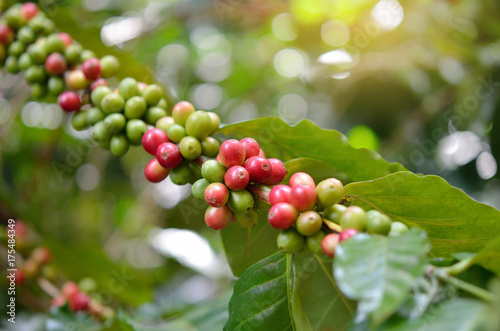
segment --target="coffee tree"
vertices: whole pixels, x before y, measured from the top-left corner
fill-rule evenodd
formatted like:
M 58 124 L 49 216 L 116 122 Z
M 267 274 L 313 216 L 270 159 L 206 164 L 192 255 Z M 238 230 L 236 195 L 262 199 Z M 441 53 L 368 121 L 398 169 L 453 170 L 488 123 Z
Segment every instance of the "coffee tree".
M 44 245 L 34 246 L 36 229 L 28 229 L 22 220 L 9 220 L 6 225 L 5 266 L 16 256 L 16 270 L 12 282 L 17 291 L 44 298 L 33 310 L 48 312 L 44 325 L 47 330 L 151 330 L 326 330 L 495 330 L 499 329 L 500 271 L 500 212 L 494 208 L 475 201 L 437 176 L 411 173 L 401 163 L 389 163 L 372 150 L 353 148 L 340 132 L 322 129 L 308 119 L 291 126 L 278 117 L 267 117 L 231 124 L 222 124 L 218 113 L 196 109 L 189 101 L 175 100 L 158 84 L 147 84 L 133 77 L 114 78 L 120 71 L 119 59 L 112 55 L 97 57 L 92 50 L 85 49 L 67 33 L 57 30 L 53 21 L 34 2 L 4 5 L 0 22 L 0 61 L 4 72 L 24 77 L 33 100 L 57 103 L 76 131 L 90 131 L 94 144 L 118 158 L 123 157 L 136 146 L 151 157 L 142 174 L 149 182 L 158 183 L 168 179 L 176 185 L 191 185 L 192 195 L 203 209 L 198 218 L 213 231 L 218 231 L 231 272 L 236 278 L 229 302 L 219 299 L 150 326 L 115 302 L 108 303 L 96 294 L 99 289 L 89 265 L 88 275 L 78 275 L 79 281 L 59 272 L 51 258 L 64 253 Z M 15 313 L 4 324 L 16 322 Z M 124 281 L 123 286 L 135 286 Z

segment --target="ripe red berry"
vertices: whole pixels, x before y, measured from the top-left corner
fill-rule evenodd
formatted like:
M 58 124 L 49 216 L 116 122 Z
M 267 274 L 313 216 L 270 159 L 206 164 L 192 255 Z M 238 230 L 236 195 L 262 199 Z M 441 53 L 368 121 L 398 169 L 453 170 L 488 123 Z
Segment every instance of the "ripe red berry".
M 234 139 L 229 139 L 231 140 L 224 141 L 221 145 L 219 152 L 220 162 L 227 168 L 234 166 L 242 165 L 245 161 L 245 148 L 242 143 Z
M 266 157 L 264 151 L 261 149 L 260 148 L 258 156 L 265 157 Z
M 278 159 L 274 158 L 267 159 L 271 165 L 272 171 L 271 176 L 264 181 L 263 184 L 268 185 L 274 185 L 278 184 L 285 178 L 286 174 L 286 169 L 282 161 Z
M 90 58 L 83 62 L 82 66 L 81 68 L 84 74 L 87 79 L 93 81 L 99 78 L 101 74 L 101 66 L 99 60 L 96 58 Z
M 142 140 L 142 145 L 143 147 L 148 153 L 152 155 L 156 155 L 156 152 L 159 145 L 163 143 L 170 142 L 170 141 L 167 134 L 163 131 L 159 129 L 155 128 L 149 130 L 143 135 Z
M 297 172 L 291 176 L 289 182 L 289 186 L 293 188 L 295 186 L 299 184 L 308 185 L 306 186 L 311 186 L 315 189 L 315 184 L 313 178 L 308 174 L 304 172 Z
M 217 162 L 221 163 L 220 158 L 220 154 L 217 154 L 216 159 Z
M 227 205 L 225 205 L 219 208 L 209 206 L 205 213 L 205 221 L 207 225 L 211 228 L 215 230 L 220 230 L 224 228 L 233 220 L 234 214 Z
M 63 110 L 67 112 L 76 111 L 80 109 L 81 105 L 81 101 L 79 95 L 75 92 L 70 91 L 66 91 L 62 93 L 61 93 L 58 98 L 58 103 Z
M 147 180 L 151 182 L 156 183 L 163 181 L 168 175 L 169 174 L 169 170 L 163 167 L 158 161 L 159 160 L 155 158 L 148 162 L 148 163 L 145 168 L 144 173 L 145 176 Z
M 80 292 L 80 291 L 77 284 L 71 281 L 67 281 L 63 286 L 61 291 L 64 298 L 65 297 L 67 299 L 71 298 L 71 297 Z
M 51 53 L 47 58 L 45 62 L 45 68 L 48 74 L 51 75 L 57 75 L 55 76 L 61 75 L 65 72 L 67 67 L 67 63 L 65 58 L 62 54 L 58 53 Z
M 51 302 L 51 306 L 56 307 L 60 307 L 64 306 L 66 302 L 66 298 L 64 296 L 60 295 L 55 297 L 54 297 Z
M 15 278 L 15 284 L 21 286 L 19 285 L 23 285 L 26 281 L 26 277 L 27 278 L 25 273 L 23 270 L 17 269 L 14 274 Z
M 58 36 L 63 42 L 66 46 L 68 46 L 73 43 L 73 40 L 71 36 L 67 33 L 63 32 L 59 32 Z
M 335 233 L 331 233 L 331 234 L 326 235 L 323 239 L 321 243 L 322 251 L 323 249 L 324 254 L 330 257 L 334 257 L 335 249 L 339 242 L 339 234 Z
M 290 203 L 290 197 L 291 187 L 290 187 L 286 185 L 277 185 L 272 188 L 269 194 L 269 201 L 272 207 L 273 206 L 281 202 Z
M 105 80 L 101 78 L 93 82 L 90 87 L 91 91 L 92 91 L 99 86 L 108 86 L 109 88 L 109 83 Z
M 163 167 L 168 169 L 172 169 L 178 166 L 182 160 L 182 156 L 179 149 L 177 145 L 170 142 L 160 144 L 157 149 L 156 156 L 159 162 Z
M 250 176 L 248 172 L 244 167 L 240 166 L 233 166 L 227 170 L 224 176 L 224 183 L 232 190 L 237 191 L 242 190 L 248 185 L 250 180 Z
M 78 292 L 71 297 L 69 299 L 69 306 L 71 310 L 75 312 L 80 311 L 85 311 L 88 309 L 89 305 L 90 298 L 87 294 L 82 292 Z
M 357 234 L 358 234 L 358 230 L 351 228 L 350 228 L 343 230 L 339 235 L 339 242 L 341 242 L 352 237 Z
M 314 187 L 301 184 L 299 184 L 291 188 L 290 197 L 290 203 L 300 211 L 304 211 L 311 210 L 315 206 L 316 200 L 316 193 Z
M 293 226 L 297 217 L 298 217 L 298 212 L 296 208 L 290 204 L 286 203 L 278 203 L 270 208 L 268 215 L 268 220 L 269 224 L 275 228 L 280 229 L 287 229 Z
M 21 16 L 25 22 L 29 21 L 32 18 L 37 15 L 39 10 L 37 5 L 35 3 L 31 2 L 26 2 L 28 3 L 25 3 L 21 6 L 20 11 Z
M 244 146 L 246 155 L 246 159 L 247 159 L 254 156 L 259 156 L 260 148 L 259 144 L 258 143 L 255 139 L 248 137 L 244 138 L 240 141 L 243 146 Z
M 31 255 L 33 260 L 41 265 L 49 263 L 51 261 L 52 257 L 51 251 L 46 247 L 44 246 L 40 246 L 36 248 L 35 248 L 32 253 Z
M 14 38 L 14 33 L 12 29 L 7 25 L 0 25 L 0 43 L 4 45 L 5 46 L 9 45 L 13 40 Z
M 270 163 L 265 157 L 255 156 L 248 159 L 244 162 L 244 166 L 249 173 L 250 177 L 250 181 L 257 184 L 262 183 L 270 177 L 272 173 L 272 167 Z
M 227 202 L 229 198 L 229 190 L 224 184 L 215 182 L 207 186 L 204 194 L 205 200 L 209 205 L 218 208 L 224 206 Z

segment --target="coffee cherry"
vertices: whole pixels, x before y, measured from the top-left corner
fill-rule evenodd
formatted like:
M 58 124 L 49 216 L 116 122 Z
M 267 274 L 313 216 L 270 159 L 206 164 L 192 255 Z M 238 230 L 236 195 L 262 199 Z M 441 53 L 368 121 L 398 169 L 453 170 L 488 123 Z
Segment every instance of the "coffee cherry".
M 12 42 L 8 48 L 8 54 L 11 55 L 18 57 L 25 51 L 25 46 L 22 42 L 17 40 L 17 41 Z
M 145 121 L 150 124 L 154 126 L 159 119 L 163 117 L 167 116 L 167 112 L 163 108 L 157 107 L 151 107 L 146 110 L 144 117 Z
M 294 229 L 292 227 L 291 229 L 285 230 L 280 232 L 277 238 L 277 244 L 279 249 L 285 253 L 289 253 L 289 254 L 298 252 L 302 249 L 305 243 L 305 238 Z
M 188 184 L 191 180 L 192 173 L 189 166 L 187 162 L 181 162 L 181 164 L 170 171 L 169 175 L 172 182 L 177 185 L 184 185 Z
M 146 102 L 149 106 L 153 106 L 157 105 L 160 100 L 163 96 L 163 92 L 160 86 L 156 85 L 157 84 L 153 84 L 145 87 L 141 92 L 142 97 L 144 98 Z
M 87 111 L 78 111 L 73 114 L 73 115 L 71 119 L 71 123 L 73 128 L 78 131 L 82 131 L 88 128 L 89 126 L 87 122 Z
M 65 305 L 66 304 L 66 300 L 63 295 L 58 295 L 60 296 L 53 297 L 51 301 L 51 306 L 54 307 L 61 307 Z
M 119 63 L 118 59 L 114 56 L 110 55 L 106 55 L 100 59 L 101 71 L 101 76 L 104 78 L 109 78 L 115 75 L 119 68 Z
M 95 123 L 92 130 L 92 136 L 95 141 L 99 143 L 105 143 L 109 142 L 110 144 L 111 136 L 107 131 L 103 120 L 100 121 Z
M 52 254 L 50 250 L 47 247 L 43 246 L 38 246 L 40 247 L 35 248 L 31 254 L 31 257 L 34 261 L 40 265 L 48 264 L 52 259 Z
M 165 98 L 161 98 L 157 104 L 156 103 L 156 107 L 159 107 L 163 109 L 167 110 L 168 104 L 167 100 Z
M 302 172 L 297 172 L 291 176 L 289 182 L 289 186 L 293 188 L 295 186 L 299 184 L 315 187 L 315 184 L 313 179 L 309 174 Z
M 28 2 L 21 5 L 20 12 L 22 19 L 26 22 L 28 21 L 37 15 L 39 10 L 37 5 L 32 2 Z
M 124 105 L 124 99 L 121 95 L 113 93 L 112 93 L 105 95 L 100 104 L 101 109 L 107 114 L 113 113 L 115 112 L 119 112 L 123 109 Z
M 91 100 L 93 105 L 97 107 L 101 107 L 101 103 L 105 96 L 106 96 L 113 93 L 112 92 L 110 88 L 106 86 L 99 86 L 92 91 L 91 96 Z
M 201 140 L 208 136 L 211 130 L 212 121 L 210 117 L 207 112 L 201 111 L 194 111 L 187 119 L 185 125 L 186 133 L 191 136 L 195 137 L 200 140 Z
M 335 249 L 339 242 L 339 234 L 336 233 L 332 233 L 327 235 L 323 238 L 321 246 L 324 254 L 328 256 L 333 258 L 335 253 Z
M 126 117 L 130 119 L 136 118 L 140 118 L 145 114 L 147 107 L 147 105 L 145 101 L 142 97 L 138 96 L 134 96 L 132 97 L 126 101 L 125 106 L 124 112 Z
M 300 214 L 297 219 L 296 224 L 297 231 L 301 234 L 305 236 L 309 236 L 314 234 L 318 232 L 321 228 L 322 224 L 322 218 L 317 212 L 313 211 L 307 211 Z
M 104 124 L 107 132 L 111 135 L 112 135 L 116 134 L 120 132 L 124 129 L 127 122 L 127 121 L 124 115 L 120 113 L 113 113 L 111 114 L 106 116 L 104 120 Z
M 88 80 L 93 81 L 99 78 L 101 73 L 101 68 L 99 60 L 96 58 L 91 58 L 82 63 L 81 69 L 85 76 Z
M 59 77 L 54 76 L 50 77 L 47 84 L 49 93 L 56 96 L 60 94 L 64 91 L 65 85 L 63 78 Z
M 94 108 L 89 109 L 86 114 L 87 115 L 86 118 L 87 124 L 92 126 L 96 123 L 104 119 L 105 118 L 105 114 L 98 108 L 96 107 L 92 107 Z
M 202 148 L 202 155 L 209 157 L 214 157 L 218 154 L 219 150 L 221 144 L 219 140 L 215 138 L 209 136 L 200 141 Z
M 90 84 L 90 83 L 85 76 L 81 70 L 76 69 L 72 71 L 67 75 L 65 80 L 66 84 L 70 89 L 77 90 L 83 89 L 87 88 Z
M 5 61 L 5 68 L 8 73 L 13 74 L 17 74 L 20 70 L 17 59 L 15 56 L 8 56 Z
M 391 236 L 397 236 L 410 230 L 408 228 L 404 223 L 398 222 L 392 222 L 391 227 L 391 229 L 388 235 Z
M 286 203 L 278 203 L 270 208 L 268 215 L 268 220 L 269 224 L 275 228 L 280 229 L 287 229 L 293 226 L 298 215 L 298 212 L 296 208 L 290 204 Z
M 172 117 L 170 116 L 165 116 L 157 121 L 156 123 L 156 127 L 166 133 L 168 133 L 167 131 L 170 126 L 174 124 L 174 121 Z M 178 140 L 182 139 L 182 137 Z M 185 132 L 184 133 L 185 135 Z
M 285 177 L 287 172 L 285 167 L 282 161 L 278 159 L 274 158 L 270 158 L 272 159 L 268 159 L 268 160 L 271 165 L 272 172 L 270 177 L 266 179 L 263 183 L 263 184 L 268 185 L 275 185 L 280 183 Z
M 14 39 L 14 33 L 12 29 L 8 26 L 6 25 L 0 24 L 0 43 L 4 45 L 4 46 L 8 46 Z
M 144 174 L 147 180 L 153 183 L 157 183 L 162 181 L 168 176 L 169 172 L 169 170 L 165 168 L 160 164 L 156 158 L 148 162 L 144 171 Z
M 82 63 L 88 60 L 88 59 L 95 58 L 96 56 L 94 52 L 90 50 L 86 49 L 85 49 L 81 51 L 79 63 L 80 62 L 82 62 Z
M 134 96 L 139 95 L 139 92 L 137 82 L 134 78 L 129 77 L 122 79 L 118 86 L 118 92 L 123 98 L 128 99 Z
M 62 296 L 67 299 L 71 298 L 71 297 L 80 292 L 80 291 L 77 284 L 71 281 L 67 281 L 69 282 L 64 283 L 62 287 L 61 292 Z
M 27 277 L 24 271 L 20 269 L 17 269 L 14 273 L 14 281 L 17 286 L 21 286 L 25 284 L 27 280 Z
M 244 146 L 245 150 L 246 159 L 247 159 L 254 156 L 259 156 L 260 147 L 258 143 L 255 139 L 248 137 L 244 138 L 240 141 L 243 146 Z
M 344 206 L 339 204 L 336 204 L 332 206 L 327 208 L 323 211 L 323 218 L 325 218 L 337 224 L 340 224 L 340 218 L 342 214 L 342 213 L 348 208 Z
M 76 111 L 80 109 L 81 105 L 81 103 L 80 98 L 77 93 L 70 91 L 66 91 L 62 93 L 61 93 L 58 98 L 58 103 L 63 110 L 67 112 Z
M 230 168 L 225 173 L 224 178 L 224 182 L 230 190 L 238 191 L 242 190 L 248 185 L 250 180 L 250 176 L 248 172 L 244 167 L 240 166 L 234 166 Z
M 221 183 L 211 183 L 207 188 L 204 193 L 205 201 L 211 206 L 216 207 L 220 207 L 225 206 L 229 198 L 229 191 L 225 185 Z
M 236 214 L 244 214 L 249 212 L 253 209 L 254 205 L 254 199 L 250 192 L 246 190 L 242 190 L 240 191 L 231 191 L 229 195 L 228 204 L 229 208 Z
M 104 86 L 109 87 L 109 83 L 105 80 L 101 78 L 100 78 L 96 80 L 90 85 L 90 90 L 92 91 L 96 89 L 99 86 Z
M 281 202 L 290 203 L 290 197 L 291 187 L 290 187 L 286 185 L 277 185 L 272 188 L 269 194 L 269 201 L 272 207 L 273 206 Z
M 194 162 L 186 162 L 191 172 L 191 178 L 189 182 L 191 184 L 193 184 L 198 180 L 202 178 L 203 178 L 201 174 L 201 167 L 199 166 Z
M 344 229 L 352 228 L 358 230 L 359 232 L 363 232 L 366 230 L 367 216 L 365 211 L 361 207 L 357 206 L 351 206 L 346 208 L 346 209 L 342 214 L 340 218 L 340 226 Z
M 218 182 L 222 183 L 223 182 L 224 182 L 225 177 L 226 169 L 222 164 L 214 160 L 209 160 L 205 162 L 204 162 L 201 168 L 201 173 L 204 178 L 211 183 Z
M 344 196 L 344 190 L 342 182 L 337 179 L 333 178 L 328 179 L 324 180 L 319 183 L 316 188 L 316 192 L 318 200 L 318 204 L 320 207 L 327 208 L 339 202 Z
M 16 30 L 22 26 L 25 23 L 22 18 L 20 12 L 20 6 L 12 6 L 4 13 L 4 17 L 3 17 L 8 25 L 12 28 Z
M 39 83 L 43 83 L 45 81 L 46 77 L 44 70 L 41 67 L 33 65 L 26 69 L 24 76 L 27 82 L 31 84 Z
M 195 138 L 195 137 L 187 136 L 180 141 L 179 146 L 180 151 L 183 157 L 188 160 L 193 160 L 199 157 L 201 154 L 202 149 L 201 148 L 201 144 L 198 139 Z
M 322 241 L 325 236 L 325 235 L 322 231 L 318 231 L 318 232 L 310 236 L 306 237 L 306 242 L 307 246 L 312 253 L 318 255 L 323 253 L 322 246 Z
M 195 112 L 195 110 L 192 104 L 186 101 L 181 101 L 174 106 L 172 110 L 172 116 L 176 124 L 182 125 L 183 126 L 185 125 L 188 118 L 191 114 Z
M 354 229 L 346 229 L 341 232 L 340 231 L 339 238 L 339 242 L 341 242 L 350 238 L 359 233 L 358 230 Z
M 73 43 L 73 39 L 72 38 L 68 33 L 60 32 L 59 31 L 58 35 L 61 40 L 62 40 L 66 47 L 72 44 Z
M 184 127 L 178 124 L 170 124 L 167 129 L 167 133 L 171 141 L 178 143 L 185 137 L 186 137 L 186 132 Z
M 270 177 L 272 173 L 272 167 L 270 163 L 266 158 L 258 156 L 254 156 L 249 158 L 245 161 L 243 166 L 246 168 L 249 173 L 250 177 L 250 181 L 257 184 L 262 183 Z
M 383 214 L 376 210 L 371 210 L 366 213 L 367 218 L 366 229 L 369 234 L 374 234 L 387 235 L 391 231 L 391 227 L 392 221 L 387 215 Z
M 143 135 L 146 133 L 147 129 L 147 125 L 142 120 L 136 119 L 132 119 L 127 122 L 125 129 L 126 136 L 132 145 L 141 145 Z
M 207 112 L 211 119 L 211 129 L 209 135 L 213 135 L 218 129 L 220 125 L 220 121 L 221 122 L 219 117 L 216 113 L 212 112 Z
M 290 197 L 290 203 L 300 211 L 306 211 L 311 209 L 315 206 L 316 200 L 316 193 L 314 187 L 301 184 L 299 184 L 291 188 Z
M 81 311 L 85 311 L 88 309 L 90 300 L 89 296 L 86 293 L 78 292 L 68 299 L 70 309 L 75 312 Z
M 65 49 L 65 45 L 62 39 L 61 39 L 57 33 L 53 33 L 48 36 L 46 40 L 46 49 L 48 54 L 53 53 L 64 53 Z
M 79 62 L 80 60 L 80 55 L 83 50 L 82 46 L 79 44 L 71 44 L 66 47 L 64 54 L 68 63 L 75 64 Z
M 211 228 L 215 230 L 220 230 L 226 227 L 230 223 L 234 216 L 233 212 L 229 208 L 227 205 L 225 205 L 219 208 L 209 206 L 205 213 L 205 221 L 207 225 Z
M 253 210 L 249 212 L 244 214 L 235 214 L 235 220 L 243 227 L 249 229 L 257 225 L 259 218 L 257 211 Z
M 162 166 L 168 169 L 172 169 L 178 166 L 182 160 L 182 157 L 178 147 L 174 143 L 167 142 L 158 146 L 156 154 L 157 159 Z M 129 123 L 133 121 L 132 119 Z
M 47 95 L 47 89 L 45 84 L 36 83 L 31 86 L 31 95 L 34 100 L 40 100 Z
M 159 145 L 170 141 L 166 133 L 159 129 L 155 128 L 149 130 L 143 135 L 142 140 L 142 145 L 145 150 L 150 154 L 156 156 L 156 152 Z
M 25 26 L 18 30 L 17 35 L 17 39 L 25 45 L 26 45 L 30 44 L 34 42 L 36 37 L 34 32 L 30 27 L 26 26 Z
M 194 197 L 205 202 L 204 193 L 210 182 L 204 178 L 202 178 L 198 180 L 192 185 L 192 193 Z
M 116 134 L 112 136 L 110 144 L 110 149 L 112 153 L 115 157 L 120 157 L 126 154 L 130 148 L 130 144 L 128 140 L 124 134 L 120 133 L 121 134 Z

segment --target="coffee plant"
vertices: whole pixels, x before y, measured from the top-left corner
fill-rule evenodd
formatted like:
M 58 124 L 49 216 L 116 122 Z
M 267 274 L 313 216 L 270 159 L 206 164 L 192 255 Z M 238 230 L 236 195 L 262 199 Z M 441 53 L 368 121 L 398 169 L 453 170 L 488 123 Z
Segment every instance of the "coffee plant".
M 310 120 L 303 120 L 292 126 L 278 117 L 266 117 L 224 125 L 216 112 L 198 109 L 190 102 L 176 99 L 159 84 L 142 82 L 140 77 L 121 77 L 120 61 L 113 55 L 98 56 L 77 42 L 78 37 L 56 29 L 56 23 L 33 2 L 13 3 L 3 1 L 0 22 L 0 64 L 5 73 L 22 76 L 34 101 L 58 104 L 74 130 L 90 132 L 94 144 L 120 158 L 137 149 L 151 160 L 143 167 L 143 176 L 151 183 L 170 182 L 179 186 L 189 185 L 197 206 L 202 206 L 196 222 L 205 222 L 210 231 L 220 231 L 220 239 L 232 274 L 236 277 L 230 299 L 221 298 L 154 322 L 134 318 L 135 314 L 113 300 L 104 300 L 98 282 L 92 277 L 94 265 L 88 264 L 88 275 L 62 273 L 53 257 L 73 253 L 56 246 L 46 247 L 35 230 L 20 219 L 6 221 L 3 261 L 6 271 L 13 259 L 17 267 L 7 285 L 22 295 L 30 310 L 44 312 L 44 330 L 305 330 L 498 330 L 500 326 L 500 211 L 476 201 L 438 176 L 412 173 L 399 163 L 390 163 L 371 150 L 352 147 L 340 132 L 320 128 Z M 23 317 L 10 308 L 2 324 L 12 328 Z M 108 288 L 133 287 L 139 284 L 123 276 L 122 283 L 108 284 Z M 82 251 L 73 258 L 89 261 L 84 257 L 95 253 Z M 142 290 L 140 283 L 131 296 L 122 301 L 133 302 L 135 293 Z

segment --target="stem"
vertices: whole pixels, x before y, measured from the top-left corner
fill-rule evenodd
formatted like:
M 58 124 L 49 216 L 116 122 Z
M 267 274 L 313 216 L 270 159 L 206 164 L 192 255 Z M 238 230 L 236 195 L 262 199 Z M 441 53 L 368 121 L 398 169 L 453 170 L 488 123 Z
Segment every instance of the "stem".
M 449 275 L 444 268 L 442 269 L 436 269 L 434 273 L 440 280 L 445 281 L 457 287 L 462 290 L 474 295 L 479 298 L 489 303 L 493 303 L 497 298 L 491 293 L 479 287 L 452 276 Z
M 473 257 L 470 257 L 458 262 L 458 263 L 452 265 L 448 267 L 443 268 L 447 274 L 451 276 L 455 276 L 463 272 L 469 268 L 474 265 Z
M 269 204 L 269 196 L 270 188 L 269 186 L 261 185 L 255 185 L 251 184 L 246 187 L 246 188 L 254 197 L 254 198 L 258 199 L 263 202 Z
M 44 278 L 38 278 L 37 281 L 38 284 L 42 290 L 52 297 L 56 297 L 60 295 L 60 292 L 51 282 Z

